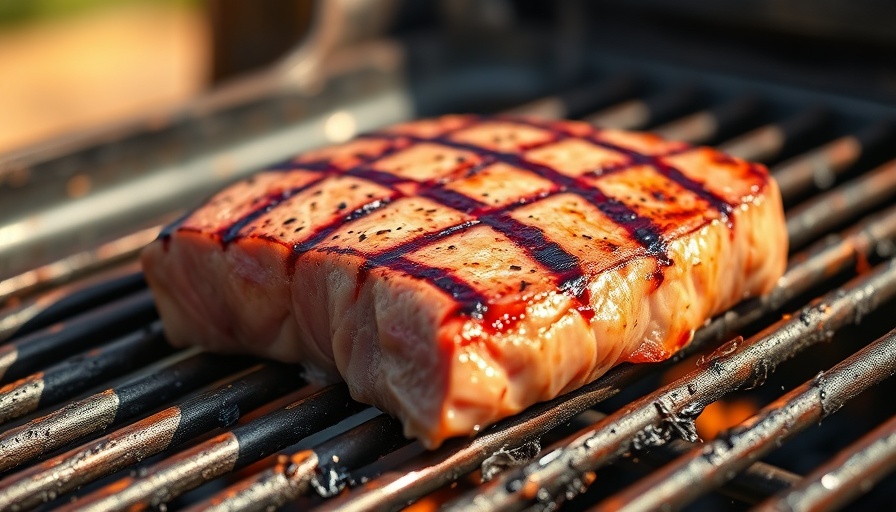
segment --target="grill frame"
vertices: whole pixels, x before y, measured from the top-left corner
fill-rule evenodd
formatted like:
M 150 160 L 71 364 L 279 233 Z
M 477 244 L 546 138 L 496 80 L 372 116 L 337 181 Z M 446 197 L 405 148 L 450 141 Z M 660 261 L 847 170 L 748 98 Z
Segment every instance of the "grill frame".
M 842 210 L 801 207 L 788 211 L 793 236 L 808 232 L 831 235 L 792 255 L 789 272 L 771 295 L 739 305 L 701 329 L 691 347 L 675 361 L 727 339 L 729 335 L 769 324 L 775 315 L 792 308 L 824 282 L 838 283 L 838 278 L 855 270 L 867 279 L 869 262 L 892 256 L 896 240 L 896 207 L 884 211 L 869 201 L 841 200 L 844 197 L 865 197 L 849 190 L 873 191 L 883 194 L 883 201 L 896 195 L 867 172 L 894 133 L 878 123 L 882 118 L 896 118 L 896 107 L 817 91 L 811 91 L 618 56 L 595 55 L 589 57 L 597 75 L 605 78 L 521 108 L 525 113 L 539 107 L 546 115 L 579 117 L 616 104 L 615 123 L 643 123 L 662 132 L 720 143 L 731 126 L 754 126 L 746 136 L 722 146 L 735 154 L 778 164 L 774 170 L 788 179 L 790 193 L 787 194 L 789 203 L 806 196 L 809 189 L 845 184 L 827 192 L 812 194 L 811 202 L 846 205 Z M 113 419 L 44 448 L 50 461 L 64 459 L 48 452 L 67 446 L 76 447 L 86 440 L 98 447 L 112 435 L 121 440 L 134 433 L 133 425 L 127 423 L 171 402 L 179 395 L 161 396 L 148 405 L 139 403 L 166 383 L 186 382 L 176 368 L 185 368 L 192 381 L 185 387 L 200 393 L 179 398 L 177 415 L 194 416 L 178 423 L 168 442 L 136 457 L 134 461 L 155 453 L 173 454 L 173 458 L 155 460 L 154 465 L 140 467 L 151 474 L 167 464 L 184 463 L 195 471 L 197 459 L 208 465 L 209 476 L 229 471 L 239 458 L 240 438 L 227 433 L 204 442 L 218 447 L 218 455 L 196 452 L 178 442 L 199 441 L 216 427 L 230 427 L 236 421 L 232 414 L 220 414 L 232 395 L 227 395 L 228 383 L 212 383 L 220 377 L 239 380 L 254 375 L 277 390 L 257 398 L 249 408 L 254 409 L 281 396 L 296 387 L 276 386 L 277 378 L 261 377 L 258 367 L 247 374 L 237 371 L 250 363 L 224 362 L 227 358 L 195 355 L 167 366 L 155 388 L 145 375 L 124 386 L 128 399 L 120 395 L 121 385 L 83 399 L 81 405 L 106 403 L 110 392 L 118 397 Z M 553 428 L 575 419 L 576 416 L 635 382 L 637 377 L 654 374 L 662 367 L 620 366 L 585 389 L 533 408 L 474 439 L 449 441 L 444 449 L 419 455 L 392 468 L 371 483 L 371 493 L 359 490 L 323 503 L 321 509 L 365 510 L 369 506 L 398 506 L 439 488 L 480 467 L 488 455 L 536 440 Z M 404 442 L 395 435 L 398 424 L 382 415 L 355 427 L 351 435 L 320 440 L 322 442 L 252 468 L 260 477 L 253 488 L 248 479 L 195 506 L 214 505 L 222 510 L 252 509 L 315 491 L 327 493 L 326 476 L 335 474 L 339 484 L 360 484 L 360 479 L 377 476 L 377 465 L 372 462 L 394 450 L 414 451 L 414 446 L 402 448 Z M 98 331 L 88 331 L 90 340 L 76 336 L 79 343 L 65 342 L 80 313 L 88 316 L 96 311 L 95 306 L 121 294 L 144 306 L 133 276 L 122 279 L 121 287 L 111 281 L 67 296 L 70 302 L 48 307 L 36 301 L 35 314 L 22 316 L 13 326 L 32 330 L 30 339 L 37 339 L 48 348 L 38 350 L 27 368 L 33 370 L 59 360 L 60 354 L 75 355 L 90 346 L 108 346 L 107 342 L 116 338 L 113 317 L 100 315 L 114 327 L 103 335 L 102 322 L 87 322 Z M 145 487 L 131 505 L 155 506 L 187 490 L 176 481 L 157 480 L 150 485 L 145 477 L 137 483 Z M 121 474 L 99 482 L 107 487 L 96 491 L 94 505 L 125 505 L 107 490 L 137 489 L 134 481 L 119 481 Z M 11 424 L 19 433 L 38 425 L 42 428 L 68 428 L 74 415 L 59 414 L 46 420 L 39 419 L 41 412 L 24 416 L 21 421 L 44 421 L 41 423 Z M 6 475 L 0 486 L 9 483 L 8 477 L 49 468 L 47 461 L 32 465 L 41 455 L 19 460 L 20 468 Z M 688 94 L 687 84 L 714 91 L 709 109 L 697 110 L 693 90 Z M 141 423 L 147 430 L 158 429 L 175 411 L 163 408 Z M 757 97 L 766 104 L 765 114 L 744 115 L 742 98 Z M 345 465 L 333 462 L 333 456 L 344 450 L 343 464 L 364 465 L 353 479 L 344 476 Z M 281 444 L 259 441 L 264 448 L 245 456 L 254 460 L 285 447 Z M 241 432 L 263 431 L 261 418 L 257 416 L 235 427 Z M 853 297 L 869 301 L 880 300 L 883 291 L 868 296 L 858 286 Z M 0 437 L 0 453 L 16 451 L 8 436 Z M 40 331 L 63 319 L 62 336 Z M 388 434 L 380 447 L 357 441 Z M 571 475 L 573 488 L 587 488 L 587 478 Z M 264 387 L 255 381 L 242 393 L 244 398 Z M 9 295 L 40 289 L 32 281 Z M 96 440 L 92 438 L 106 428 L 122 429 Z M 112 300 L 110 307 L 127 309 L 127 301 Z M 53 483 L 39 499 L 61 490 Z M 625 96 L 646 98 L 629 100 L 623 110 L 618 103 Z M 863 311 L 861 302 L 845 308 L 854 313 Z M 278 370 L 281 381 L 297 370 Z M 22 497 L 36 489 L 31 484 L 21 488 Z M 28 369 L 8 374 L 15 377 L 27 377 Z M 795 246 L 802 246 L 819 236 L 807 236 Z M 209 371 L 210 363 L 225 366 L 217 372 Z M 803 311 L 816 316 L 817 304 Z M 531 502 L 519 500 L 512 503 L 517 508 Z M 12 496 L 7 489 L 0 488 L 0 496 Z M 136 323 L 144 324 L 153 318 L 151 314 Z M 437 107 L 418 106 L 419 113 Z M 823 147 L 805 142 L 823 140 Z M 817 324 L 803 326 L 809 334 Z M 214 399 L 223 391 L 229 399 Z M 482 505 L 482 500 L 458 503 Z M 563 495 L 552 495 L 544 505 Z M 866 171 L 856 179 L 855 169 Z M 281 494 L 269 490 L 275 483 Z M 844 301 L 833 292 L 830 299 Z M 405 487 L 388 487 L 400 481 Z M 863 219 L 858 219 L 872 210 L 878 210 Z M 835 236 L 832 231 L 847 228 Z M 52 410 L 60 404 L 46 404 Z M 70 506 L 86 505 L 85 500 Z

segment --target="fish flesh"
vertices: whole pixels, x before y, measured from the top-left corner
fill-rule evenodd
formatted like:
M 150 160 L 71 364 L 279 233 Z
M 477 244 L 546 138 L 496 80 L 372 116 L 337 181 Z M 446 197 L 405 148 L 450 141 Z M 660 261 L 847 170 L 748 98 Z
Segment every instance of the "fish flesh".
M 354 398 L 400 417 L 406 433 L 433 449 L 449 437 L 474 433 L 500 419 L 589 383 L 620 362 L 664 361 L 690 341 L 697 327 L 745 298 L 769 292 L 784 271 L 788 249 L 782 202 L 776 183 L 763 166 L 725 155 L 713 149 L 664 140 L 652 134 L 599 129 L 585 123 L 499 116 L 454 115 L 406 123 L 363 135 L 347 143 L 311 151 L 234 183 L 168 227 L 142 252 L 142 263 L 170 342 L 177 346 L 200 346 L 216 352 L 247 353 L 305 365 L 313 379 L 346 381 Z

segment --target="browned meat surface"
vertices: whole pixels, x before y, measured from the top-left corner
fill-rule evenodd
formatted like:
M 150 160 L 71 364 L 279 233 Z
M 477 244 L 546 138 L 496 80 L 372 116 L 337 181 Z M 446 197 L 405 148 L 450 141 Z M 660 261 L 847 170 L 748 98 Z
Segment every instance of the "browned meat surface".
M 787 243 L 779 189 L 762 166 L 645 134 L 600 130 L 582 123 L 452 116 L 409 123 L 310 153 L 232 185 L 168 229 L 143 254 L 144 267 L 171 342 L 179 346 L 200 345 L 216 351 L 246 352 L 304 364 L 314 376 L 345 379 L 354 397 L 401 417 L 407 432 L 433 448 L 449 436 L 470 434 L 501 418 L 590 382 L 621 361 L 659 361 L 681 348 L 708 318 L 747 297 L 769 291 L 785 268 Z

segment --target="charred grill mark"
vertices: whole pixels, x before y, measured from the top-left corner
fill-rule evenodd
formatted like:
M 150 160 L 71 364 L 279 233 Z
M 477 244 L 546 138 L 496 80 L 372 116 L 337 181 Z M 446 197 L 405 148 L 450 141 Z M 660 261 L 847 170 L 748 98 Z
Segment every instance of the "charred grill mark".
M 660 231 L 649 218 L 639 216 L 630 208 L 620 201 L 608 197 L 601 191 L 575 178 L 562 174 L 552 167 L 532 162 L 518 155 L 490 150 L 469 144 L 452 140 L 444 137 L 440 137 L 433 139 L 413 139 L 419 142 L 433 142 L 454 148 L 473 152 L 482 158 L 504 163 L 533 173 L 550 181 L 565 191 L 576 194 L 588 201 L 616 224 L 625 228 L 633 239 L 646 249 L 649 254 L 665 264 L 671 263 L 666 254 L 666 243 Z M 511 241 L 524 248 L 526 241 L 511 237 Z M 552 138 L 547 144 L 555 142 L 557 138 Z
M 220 238 L 222 245 L 225 247 L 237 239 L 241 230 L 250 223 L 261 216 L 267 213 L 291 197 L 315 186 L 319 184 L 330 177 L 329 173 L 324 175 L 302 186 L 272 193 L 265 197 L 261 202 L 260 206 L 245 215 L 230 225 L 218 230 L 217 234 Z
M 547 269 L 557 278 L 560 288 L 578 297 L 584 287 L 573 283 L 584 283 L 582 270 L 578 258 L 570 254 L 559 244 L 548 239 L 540 228 L 521 222 L 507 214 L 507 209 L 488 211 L 487 205 L 457 192 L 445 189 L 432 189 L 420 195 L 455 209 L 473 214 L 480 222 L 489 226 L 507 237 L 531 255 L 533 259 Z
M 711 192 L 700 183 L 688 177 L 678 169 L 662 161 L 662 157 L 692 150 L 691 146 L 687 145 L 681 149 L 664 155 L 650 156 L 606 141 L 600 138 L 598 128 L 591 127 L 591 133 L 586 137 L 588 141 L 605 148 L 626 155 L 629 159 L 629 163 L 613 170 L 618 170 L 637 165 L 646 165 L 651 167 L 667 178 L 706 201 L 719 212 L 725 222 L 731 227 L 733 206 L 723 198 Z M 565 138 L 573 135 L 556 123 L 541 123 L 531 120 L 519 119 L 514 122 L 549 130 L 560 134 L 559 138 Z M 728 155 L 716 152 L 713 159 L 720 164 L 736 162 L 734 158 Z M 759 175 L 765 181 L 765 173 L 758 169 L 755 163 L 747 163 L 750 174 Z

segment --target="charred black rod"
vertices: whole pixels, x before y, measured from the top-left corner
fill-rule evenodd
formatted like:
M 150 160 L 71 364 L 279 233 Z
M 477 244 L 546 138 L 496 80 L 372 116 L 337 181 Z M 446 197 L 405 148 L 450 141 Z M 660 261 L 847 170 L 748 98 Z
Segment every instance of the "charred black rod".
M 830 292 L 764 330 L 749 340 L 735 339 L 719 348 L 692 373 L 632 403 L 590 428 L 585 429 L 564 440 L 561 446 L 549 450 L 534 463 L 519 470 L 510 470 L 472 495 L 466 495 L 455 501 L 449 511 L 475 507 L 479 510 L 520 510 L 539 498 L 553 502 L 581 489 L 574 484 L 593 470 L 614 460 L 634 444 L 642 446 L 665 442 L 676 436 L 696 441 L 693 420 L 705 407 L 733 390 L 757 386 L 779 364 L 809 346 L 829 339 L 835 331 L 854 322 L 859 314 L 870 312 L 896 295 L 896 260 L 889 260 L 868 273 L 854 279 L 841 289 Z
M 815 512 L 840 509 L 871 489 L 873 485 L 896 469 L 896 415 L 839 453 L 829 461 L 819 467 L 791 489 L 763 503 L 753 511 L 757 512 L 794 512 L 798 511 Z
M 216 389 L 205 392 L 120 429 L 9 476 L 0 481 L 0 510 L 29 508 L 54 499 L 60 495 L 165 450 L 217 428 L 231 425 L 237 421 L 243 412 L 251 410 L 299 386 L 294 368 L 274 364 L 258 366 L 247 374 Z M 115 409 L 110 407 L 106 419 L 108 423 L 114 421 Z M 25 431 L 18 440 L 20 444 L 29 441 L 29 432 Z
M 787 227 L 791 250 L 800 248 L 813 239 L 858 215 L 893 201 L 896 196 L 896 160 L 892 160 L 869 172 L 830 191 L 816 196 L 790 210 L 787 214 Z
M 164 339 L 160 322 L 155 322 L 142 330 L 127 335 L 107 345 L 94 349 L 63 361 L 44 370 L 3 386 L 0 390 L 0 424 L 46 406 L 53 405 L 93 386 L 112 378 L 126 373 L 143 365 L 171 354 L 174 350 Z
M 124 478 L 82 498 L 61 510 L 98 511 L 127 510 L 131 511 L 157 507 L 211 479 L 240 468 L 288 446 L 367 407 L 352 400 L 345 385 L 341 384 L 326 388 L 287 406 L 253 420 L 140 471 L 140 476 Z
M 14 339 L 65 320 L 73 316 L 87 311 L 145 288 L 146 284 L 142 272 L 136 272 L 106 280 L 71 292 L 46 307 L 27 320 L 10 335 L 8 339 Z
M 820 108 L 810 108 L 779 122 L 765 125 L 721 144 L 719 150 L 730 155 L 751 161 L 768 162 L 783 154 L 788 148 L 799 144 L 828 124 L 830 116 L 827 110 Z
M 896 373 L 896 329 L 856 353 L 765 407 L 752 417 L 707 445 L 696 448 L 596 506 L 593 511 L 608 512 L 623 509 L 629 511 L 678 510 L 698 497 L 732 479 L 740 472 L 806 428 L 821 421 L 841 408 L 846 402 L 865 390 Z
M 348 472 L 377 459 L 410 442 L 401 435 L 401 426 L 397 419 L 382 414 L 344 433 L 313 448 L 288 455 L 280 456 L 270 468 L 234 484 L 213 496 L 190 507 L 187 511 L 196 512 L 204 510 L 222 512 L 236 512 L 265 511 L 285 504 L 308 492 L 313 487 L 324 496 L 334 496 L 345 486 Z
M 728 102 L 702 110 L 670 122 L 651 130 L 654 133 L 666 139 L 683 141 L 694 144 L 703 144 L 731 132 L 733 128 L 742 125 L 758 114 L 760 107 L 759 101 L 753 96 L 742 96 Z
M 894 140 L 894 128 L 888 123 L 876 123 L 854 134 L 841 137 L 810 151 L 775 166 L 772 170 L 785 202 L 789 203 L 812 190 L 822 190 L 830 188 L 841 174 L 851 168 L 863 156 Z
M 542 404 L 536 404 L 520 414 L 502 421 L 476 438 L 449 440 L 443 448 L 425 454 L 385 474 L 378 476 L 368 490 L 351 492 L 324 505 L 325 509 L 359 511 L 382 508 L 395 508 L 412 501 L 449 483 L 458 476 L 477 469 L 488 455 L 500 449 L 519 446 L 537 439 L 545 432 L 559 425 L 588 408 L 610 397 L 651 370 L 651 365 L 621 365 L 594 382 L 566 395 Z M 683 350 L 679 358 L 727 338 L 731 334 L 755 324 L 773 312 L 779 311 L 790 300 L 804 293 L 827 278 L 870 258 L 875 254 L 887 255 L 896 242 L 896 206 L 887 212 L 870 217 L 845 233 L 824 241 L 791 259 L 790 267 L 769 295 L 745 302 L 715 318 L 706 326 L 697 331 L 691 344 Z M 406 478 L 412 472 L 416 478 Z
M 151 294 L 146 290 L 107 305 L 89 311 L 60 324 L 64 328 L 58 329 L 54 326 L 45 328 L 0 346 L 0 383 L 6 383 L 26 376 L 41 369 L 41 367 L 58 361 L 61 356 L 72 355 L 103 343 L 156 319 L 157 315 Z

